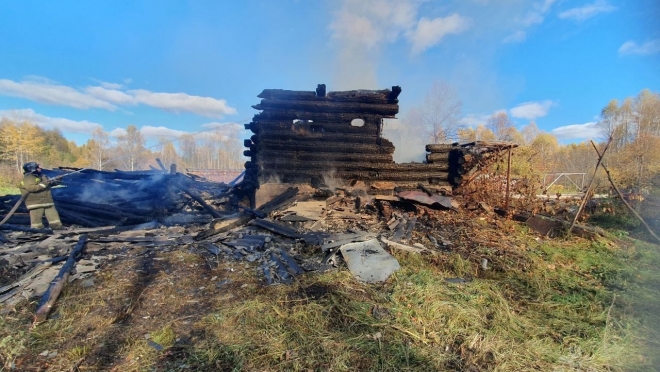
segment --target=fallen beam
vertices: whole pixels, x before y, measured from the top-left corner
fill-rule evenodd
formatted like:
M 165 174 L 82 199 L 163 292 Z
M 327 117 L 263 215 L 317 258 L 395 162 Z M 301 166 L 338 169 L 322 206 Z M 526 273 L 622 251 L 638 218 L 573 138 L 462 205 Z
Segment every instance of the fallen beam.
M 58 274 L 51 283 L 48 289 L 42 297 L 36 311 L 34 325 L 44 322 L 47 318 L 68 279 L 69 274 L 72 269 L 73 268 L 78 257 L 84 248 L 87 241 L 87 234 L 82 234 L 79 238 L 78 242 L 72 251 L 64 265 L 60 270 Z

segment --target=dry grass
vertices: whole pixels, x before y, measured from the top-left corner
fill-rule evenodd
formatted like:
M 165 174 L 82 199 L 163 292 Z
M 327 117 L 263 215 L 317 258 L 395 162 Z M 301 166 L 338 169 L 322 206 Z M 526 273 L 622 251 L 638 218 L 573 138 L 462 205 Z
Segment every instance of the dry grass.
M 655 350 L 659 350 L 660 278 L 656 271 L 660 260 L 658 247 L 630 240 L 592 242 L 576 238 L 564 241 L 538 241 L 514 223 L 500 222 L 493 225 L 477 221 L 482 230 L 490 229 L 498 241 L 474 235 L 445 255 L 435 258 L 395 253 L 403 268 L 383 285 L 367 285 L 357 282 L 347 270 L 303 275 L 292 285 L 263 287 L 251 266 L 234 262 L 209 263 L 197 252 L 176 251 L 113 262 L 99 273 L 92 288 L 83 288 L 74 282 L 66 288 L 50 321 L 31 329 L 34 303 L 24 304 L 0 319 L 0 354 L 6 370 L 13 364 L 17 370 L 67 371 L 78 365 L 79 371 L 436 371 L 441 370 L 492 371 L 653 371 L 658 362 Z M 463 284 L 446 283 L 447 277 L 472 277 L 473 281 Z M 479 269 L 480 257 L 488 257 L 493 269 L 485 271 Z M 216 287 L 217 281 L 231 279 L 231 283 Z M 52 356 L 39 356 L 46 350 Z

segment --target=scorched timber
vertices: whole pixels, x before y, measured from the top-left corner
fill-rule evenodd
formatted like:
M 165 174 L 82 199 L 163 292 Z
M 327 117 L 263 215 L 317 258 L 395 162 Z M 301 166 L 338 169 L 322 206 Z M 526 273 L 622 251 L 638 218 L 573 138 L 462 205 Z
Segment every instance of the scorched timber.
M 329 178 L 333 178 L 347 180 L 357 179 L 367 181 L 416 181 L 434 183 L 434 179 L 438 182 L 444 182 L 449 180 L 449 174 L 445 172 L 424 172 L 394 171 L 348 171 L 328 169 L 326 171 L 314 170 L 295 170 L 283 168 L 275 170 L 263 170 L 260 175 L 260 179 L 279 178 L 283 178 L 287 182 L 295 182 L 299 181 L 308 182 L 312 179 L 325 176 Z
M 359 118 L 365 120 L 366 123 L 380 123 L 381 118 L 395 118 L 395 115 L 384 115 L 364 113 L 344 113 L 340 112 L 332 113 L 310 112 L 290 110 L 268 110 L 255 115 L 254 114 L 253 121 L 258 122 L 265 120 L 292 120 L 296 119 L 303 120 L 312 120 L 316 123 L 332 122 L 343 122 L 350 123 L 354 119 Z
M 257 123 L 251 123 L 244 127 L 259 135 L 262 131 L 279 131 L 281 132 L 292 131 L 315 132 L 313 131 L 333 133 L 351 133 L 371 135 L 378 135 L 378 125 L 366 122 L 360 127 L 351 125 L 350 121 L 342 122 L 302 122 L 294 123 L 290 120 L 287 121 L 280 120 L 276 121 L 261 121 Z
M 272 150 L 297 151 L 295 150 L 308 151 L 337 152 L 348 153 L 386 153 L 391 154 L 395 151 L 392 143 L 385 139 L 381 139 L 381 144 L 358 144 L 330 143 L 324 146 L 319 145 L 323 142 L 306 141 L 276 141 L 263 139 L 255 146 L 258 152 L 265 150 Z
M 276 159 L 274 158 L 290 159 L 295 161 L 316 162 L 322 161 L 345 162 L 356 162 L 389 163 L 393 163 L 392 156 L 390 153 L 353 153 L 331 152 L 309 151 L 274 151 L 264 150 L 257 153 L 263 159 Z
M 426 150 L 427 152 L 436 153 L 447 153 L 454 149 L 458 148 L 457 147 L 450 144 L 427 144 L 426 146 Z
M 426 159 L 428 163 L 434 162 L 432 163 L 443 162 L 448 163 L 449 161 L 449 152 L 445 153 L 434 153 L 426 154 Z
M 292 110 L 309 111 L 321 113 L 367 113 L 383 115 L 396 115 L 399 109 L 397 104 L 370 104 L 346 102 L 339 104 L 333 102 L 315 101 L 298 101 L 268 100 L 263 99 L 260 104 L 251 106 L 258 110 Z
M 333 102 L 352 102 L 367 103 L 386 104 L 397 103 L 397 99 L 392 97 L 392 91 L 388 89 L 382 90 L 361 90 L 334 92 L 328 92 L 325 97 L 319 97 L 312 91 L 296 91 L 276 89 L 265 89 L 262 93 L 257 96 L 258 98 L 269 99 L 297 101 L 318 101 L 323 100 Z
M 296 162 L 294 159 L 286 158 L 268 158 L 264 157 L 257 160 L 256 164 L 266 169 L 277 168 L 301 170 L 329 170 L 334 168 L 343 171 L 355 171 L 378 172 L 384 173 L 389 171 L 396 172 L 407 172 L 413 174 L 419 173 L 428 174 L 435 174 L 439 172 L 447 172 L 449 168 L 448 164 L 437 163 L 431 164 L 416 163 L 406 164 L 384 163 L 362 162 L 345 162 L 338 164 L 331 161 L 314 162 L 306 160 Z
M 308 132 L 298 133 L 290 130 L 288 131 L 279 131 L 261 130 L 253 142 L 258 143 L 263 139 L 283 141 L 319 142 L 359 143 L 366 144 L 372 143 L 376 144 L 378 140 L 378 136 L 376 133 L 370 134 L 331 133 L 317 132 Z

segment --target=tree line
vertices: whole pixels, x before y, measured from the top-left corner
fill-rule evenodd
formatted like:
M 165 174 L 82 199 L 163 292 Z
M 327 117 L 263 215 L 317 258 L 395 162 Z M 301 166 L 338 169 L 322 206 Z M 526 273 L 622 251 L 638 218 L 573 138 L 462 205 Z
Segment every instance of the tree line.
M 520 145 L 514 152 L 511 171 L 514 177 L 525 177 L 541 180 L 549 173 L 587 173 L 587 181 L 593 172 L 598 157 L 590 141 L 561 145 L 554 135 L 540 130 L 534 120 L 518 130 L 506 112 L 497 112 L 490 116 L 485 123 L 472 128 L 461 125 L 461 103 L 452 87 L 445 82 L 436 82 L 432 86 L 421 105 L 413 108 L 404 117 L 403 142 L 410 140 L 420 143 L 442 143 L 482 141 L 508 141 Z M 650 186 L 654 176 L 660 174 L 660 94 L 644 89 L 636 96 L 627 98 L 622 101 L 612 100 L 602 109 L 600 119 L 596 125 L 600 133 L 596 141 L 600 152 L 611 136 L 612 141 L 604 161 L 617 183 L 625 188 L 642 188 Z M 599 172 L 594 180 L 597 188 L 604 190 L 609 185 L 603 174 Z M 412 134 L 419 138 L 406 138 Z
M 0 184 L 14 184 L 20 177 L 22 163 L 37 160 L 45 167 L 67 166 L 103 170 L 138 170 L 156 166 L 155 158 L 159 158 L 167 165 L 175 163 L 181 168 L 214 169 L 241 169 L 245 161 L 239 127 L 235 125 L 201 135 L 186 134 L 173 141 L 163 137 L 158 139 L 158 145 L 147 149 L 145 138 L 134 125 L 128 125 L 125 133 L 112 142 L 108 133 L 98 127 L 87 142 L 79 146 L 73 141 L 68 141 L 58 129 L 45 129 L 28 122 L 14 122 L 4 119 L 0 123 Z M 497 140 L 513 142 L 521 145 L 514 152 L 511 171 L 514 177 L 526 177 L 539 180 L 549 173 L 567 172 L 593 174 L 597 156 L 589 141 L 560 145 L 556 137 L 549 133 L 541 131 L 533 121 L 518 130 L 506 112 L 495 113 L 483 124 L 471 129 L 460 124 L 461 104 L 452 88 L 444 83 L 436 83 L 420 106 L 413 108 L 404 118 L 406 140 L 423 144 Z M 637 96 L 627 98 L 622 101 L 612 100 L 602 109 L 601 118 L 597 125 L 602 135 L 598 142 L 601 146 L 611 137 L 611 144 L 604 162 L 622 188 L 647 187 L 654 176 L 660 173 L 660 94 L 643 89 Z M 599 174 L 595 184 L 606 188 L 607 183 Z
M 46 168 L 62 166 L 103 170 L 135 170 L 148 169 L 152 166 L 158 166 L 155 159 L 160 158 L 165 165 L 176 163 L 178 168 L 211 169 L 239 169 L 243 167 L 245 159 L 242 153 L 242 141 L 239 137 L 239 128 L 235 125 L 230 125 L 218 130 L 195 135 L 185 134 L 174 140 L 163 137 L 159 138 L 156 146 L 147 147 L 147 141 L 135 125 L 129 125 L 126 129 L 125 134 L 118 136 L 114 142 L 108 133 L 99 128 L 95 129 L 86 143 L 78 145 L 73 141 L 67 140 L 58 129 L 45 129 L 29 122 L 15 122 L 4 118 L 0 123 L 0 185 L 15 185 L 21 177 L 23 164 L 29 161 L 36 161 Z

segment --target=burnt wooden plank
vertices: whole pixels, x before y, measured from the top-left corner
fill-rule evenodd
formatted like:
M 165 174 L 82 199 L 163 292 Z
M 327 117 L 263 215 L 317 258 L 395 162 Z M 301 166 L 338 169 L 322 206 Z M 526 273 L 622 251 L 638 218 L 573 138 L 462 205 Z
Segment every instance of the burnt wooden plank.
M 448 164 L 438 163 L 427 164 L 423 163 L 406 163 L 400 164 L 392 163 L 378 163 L 366 161 L 356 162 L 342 162 L 340 163 L 332 161 L 309 161 L 305 159 L 298 160 L 291 158 L 271 158 L 267 157 L 261 158 L 257 157 L 256 164 L 264 169 L 271 169 L 292 168 L 298 170 L 335 170 L 339 172 L 350 172 L 354 171 L 375 172 L 380 172 L 384 173 L 391 172 L 397 172 L 435 174 L 442 172 L 447 172 L 449 168 Z
M 313 91 L 297 91 L 278 89 L 265 89 L 257 97 L 265 99 L 285 100 L 294 101 L 320 101 L 343 102 L 372 103 L 377 103 L 386 104 L 396 102 L 396 98 L 393 99 L 391 89 L 375 90 L 357 90 L 347 91 L 327 92 L 325 96 L 319 96 Z
M 269 110 L 273 109 L 286 110 L 297 110 L 324 113 L 367 113 L 383 115 L 396 115 L 399 110 L 398 104 L 379 104 L 344 102 L 318 101 L 306 101 L 302 100 L 298 101 L 273 100 L 263 99 L 260 104 L 251 106 L 258 110 Z
M 356 143 L 371 144 L 377 144 L 379 139 L 378 134 L 376 133 L 349 133 L 305 131 L 304 128 L 300 130 L 283 130 L 279 131 L 275 130 L 261 130 L 256 135 L 256 142 L 253 137 L 252 141 L 258 144 L 262 139 L 284 141 L 322 142 Z
M 253 122 L 245 125 L 245 128 L 250 130 L 254 133 L 259 133 L 262 131 L 285 131 L 308 132 L 337 133 L 378 134 L 379 121 L 365 121 L 363 126 L 355 126 L 351 125 L 351 121 L 347 120 L 342 122 L 323 122 L 319 121 L 307 122 L 295 122 L 292 120 L 264 120 L 266 121 Z
M 451 150 L 455 148 L 457 148 L 457 146 L 453 146 L 452 144 L 427 144 L 425 148 L 427 152 L 436 153 L 447 153 Z
M 262 159 L 267 158 L 283 158 L 304 161 L 323 161 L 346 162 L 364 162 L 393 163 L 392 153 L 351 153 L 333 152 L 311 151 L 282 151 L 260 150 L 257 155 Z
M 352 180 L 354 179 L 366 181 L 404 181 L 427 182 L 434 185 L 436 181 L 440 184 L 449 180 L 449 175 L 445 172 L 434 172 L 430 173 L 424 172 L 415 173 L 407 172 L 377 172 L 355 171 L 335 171 L 328 169 L 326 173 L 318 170 L 299 170 L 282 168 L 277 170 L 265 170 L 260 173 L 260 180 L 265 181 L 269 179 L 280 179 L 286 182 L 296 183 L 299 182 L 308 183 L 312 180 L 325 178 L 332 179 Z
M 253 121 L 256 122 L 263 120 L 291 120 L 295 119 L 306 120 L 312 120 L 315 122 L 321 122 L 325 121 L 330 122 L 350 122 L 354 119 L 359 118 L 369 121 L 378 123 L 383 118 L 395 118 L 395 114 L 385 114 L 361 112 L 319 112 L 299 110 L 289 109 L 269 109 L 253 116 Z
M 393 154 L 394 150 L 394 145 L 386 139 L 381 139 L 381 144 L 373 143 L 338 143 L 314 141 L 279 141 L 267 139 L 262 139 L 255 147 L 257 151 L 266 150 L 289 151 L 319 151 L 326 152 L 357 153 L 380 153 Z

